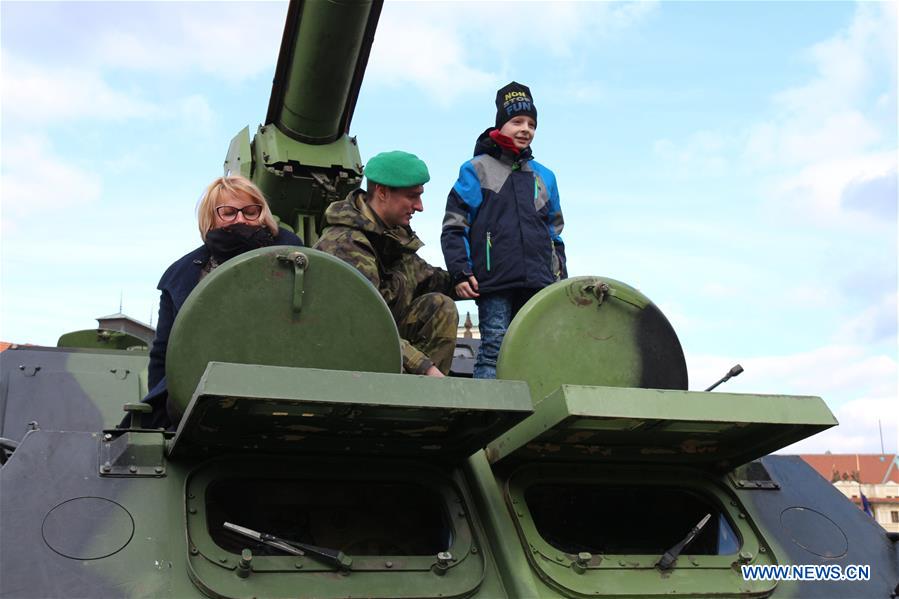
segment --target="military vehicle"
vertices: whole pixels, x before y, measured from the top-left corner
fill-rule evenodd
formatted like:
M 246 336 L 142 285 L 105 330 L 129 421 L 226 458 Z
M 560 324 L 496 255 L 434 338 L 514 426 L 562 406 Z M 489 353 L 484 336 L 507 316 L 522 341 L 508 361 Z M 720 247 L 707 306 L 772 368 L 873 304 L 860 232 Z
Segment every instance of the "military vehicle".
M 232 259 L 203 279 L 180 311 L 170 338 L 166 370 L 173 405 L 183 414 L 175 432 L 144 427 L 147 354 L 103 347 L 17 347 L 1 353 L 0 594 L 4 597 L 483 597 L 893 597 L 899 577 L 896 541 L 798 458 L 766 454 L 837 423 L 821 398 L 689 391 L 683 350 L 666 317 L 645 295 L 624 283 L 602 277 L 574 277 L 539 292 L 516 316 L 501 350 L 498 381 L 402 375 L 397 330 L 379 293 L 351 267 L 314 249 L 281 247 L 256 250 Z M 251 140 L 246 128 L 231 143 L 224 170 L 248 175 L 264 189 L 280 219 L 314 241 L 324 207 L 360 183 L 361 155 L 348 129 L 381 9 L 380 1 L 306 2 L 290 3 L 267 119 Z M 775 579 L 745 577 L 743 567 L 798 566 Z M 254 316 L 219 322 L 227 310 Z M 840 574 L 843 580 L 811 580 Z

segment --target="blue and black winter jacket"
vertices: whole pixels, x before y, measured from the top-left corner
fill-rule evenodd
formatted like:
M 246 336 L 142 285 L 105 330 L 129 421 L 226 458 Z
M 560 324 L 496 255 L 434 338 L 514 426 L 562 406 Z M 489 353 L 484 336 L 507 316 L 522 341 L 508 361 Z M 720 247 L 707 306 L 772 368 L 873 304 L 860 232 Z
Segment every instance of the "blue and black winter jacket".
M 441 240 L 446 266 L 455 283 L 463 281 L 473 274 L 477 280 L 481 294 L 516 288 L 539 289 L 567 276 L 563 241 L 560 234 L 564 225 L 555 176 L 552 171 L 532 159 L 530 147 L 517 155 L 500 147 L 489 135 L 489 128 L 477 140 L 473 158 L 462 165 L 458 179 L 449 194 L 443 224 Z

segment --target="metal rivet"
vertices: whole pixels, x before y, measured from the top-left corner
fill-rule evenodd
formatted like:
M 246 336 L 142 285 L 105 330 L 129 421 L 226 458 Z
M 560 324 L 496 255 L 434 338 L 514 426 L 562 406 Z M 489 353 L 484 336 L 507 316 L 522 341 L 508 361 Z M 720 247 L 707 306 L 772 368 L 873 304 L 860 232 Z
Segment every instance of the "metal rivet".
M 160 474 L 164 472 L 164 468 L 161 466 L 156 466 L 154 469 L 154 471 L 158 474 Z
M 189 513 L 191 514 L 195 514 L 197 513 L 197 509 L 192 507 L 189 509 Z
M 433 564 L 431 569 L 433 573 L 439 576 L 445 575 L 449 568 L 453 557 L 451 553 L 447 551 L 437 553 L 436 557 L 437 561 Z
M 224 557 L 220 557 L 218 561 L 224 564 L 228 562 L 228 558 Z
M 238 563 L 237 575 L 242 578 L 246 578 L 250 575 L 251 569 L 251 563 L 253 556 L 252 551 L 248 548 L 244 548 L 241 553 L 241 557 Z
M 298 561 L 294 563 L 294 568 L 297 569 L 302 569 L 303 567 L 303 563 Z
M 472 547 L 471 549 L 471 553 L 473 554 L 477 554 L 478 552 L 478 548 L 476 547 Z
M 107 463 L 108 464 L 104 464 L 101 468 L 102 472 L 103 472 L 107 473 L 111 471 L 111 466 Z
M 112 438 L 112 434 L 108 433 L 104 434 L 104 440 L 106 441 L 110 441 Z
M 393 566 L 393 562 L 391 561 L 386 561 L 385 563 L 385 567 L 388 568 L 392 568 Z
M 191 547 L 190 549 L 190 553 L 193 555 L 197 555 L 199 552 L 197 548 L 195 547 Z
M 138 469 L 136 465 L 133 465 L 129 466 L 129 472 L 134 473 L 135 473 L 139 470 Z
M 571 565 L 572 569 L 578 574 L 583 574 L 587 569 L 588 564 L 592 559 L 592 554 L 588 552 L 579 552 L 576 557 L 575 561 Z

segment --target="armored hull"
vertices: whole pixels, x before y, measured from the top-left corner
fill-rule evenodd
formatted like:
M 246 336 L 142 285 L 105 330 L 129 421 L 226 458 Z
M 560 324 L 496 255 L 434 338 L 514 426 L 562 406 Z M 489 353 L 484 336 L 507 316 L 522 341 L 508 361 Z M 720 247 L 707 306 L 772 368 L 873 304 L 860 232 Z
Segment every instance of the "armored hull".
M 0 420 L 3 462 L 0 475 L 0 594 L 4 597 L 403 597 L 891 597 L 899 581 L 899 560 L 894 540 L 798 458 L 767 454 L 837 423 L 820 397 L 688 392 L 685 360 L 676 334 L 661 311 L 639 290 L 606 277 L 581 277 L 559 282 L 536 295 L 518 314 L 503 344 L 496 382 L 401 375 L 398 332 L 382 299 L 360 274 L 332 257 L 304 248 L 268 248 L 243 255 L 218 267 L 195 289 L 172 328 L 166 372 L 179 420 L 176 430 L 146 428 L 147 353 L 112 349 L 81 333 L 62 340 L 91 347 L 15 347 L 0 354 Z M 276 215 L 311 244 L 318 236 L 323 208 L 359 184 L 363 168 L 350 123 L 380 13 L 380 1 L 290 3 L 268 114 L 252 140 L 248 128 L 237 134 L 227 153 L 224 170 L 252 178 L 268 196 Z M 821 575 L 856 572 L 858 580 L 791 580 L 747 576 L 744 567 L 822 566 Z M 241 326 L 216 327 L 239 302 L 256 308 Z M 462 341 L 454 373 L 470 373 L 471 347 Z

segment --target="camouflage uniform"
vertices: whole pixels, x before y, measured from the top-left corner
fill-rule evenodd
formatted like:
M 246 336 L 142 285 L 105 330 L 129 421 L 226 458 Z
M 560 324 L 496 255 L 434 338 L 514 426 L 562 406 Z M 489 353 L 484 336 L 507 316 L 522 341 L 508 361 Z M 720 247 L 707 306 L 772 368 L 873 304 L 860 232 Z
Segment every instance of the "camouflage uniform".
M 458 314 L 453 299 L 449 296 L 454 290 L 448 273 L 442 269 L 431 266 L 415 253 L 424 245 L 409 227 L 387 228 L 365 201 L 365 192 L 357 189 L 344 200 L 332 204 L 325 212 L 324 231 L 315 248 L 338 257 L 353 266 L 377 288 L 387 304 L 396 322 L 402 343 L 403 367 L 406 372 L 423 375 L 432 364 L 447 375 L 452 360 L 458 323 Z

